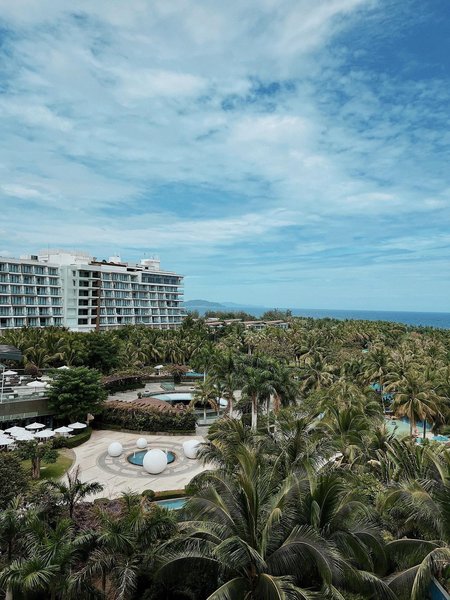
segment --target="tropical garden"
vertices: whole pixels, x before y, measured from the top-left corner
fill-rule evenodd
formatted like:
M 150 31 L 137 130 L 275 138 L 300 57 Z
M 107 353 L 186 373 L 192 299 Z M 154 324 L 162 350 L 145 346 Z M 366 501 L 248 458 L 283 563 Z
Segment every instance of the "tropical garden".
M 88 496 L 101 490 L 80 482 L 76 471 L 63 481 L 32 482 L 20 473 L 20 464 L 0 466 L 0 473 L 15 472 L 0 510 L 0 588 L 8 599 L 87 598 L 163 600 L 257 600 L 270 599 L 422 600 L 430 597 L 433 581 L 448 588 L 450 580 L 450 451 L 445 441 L 450 421 L 450 331 L 385 323 L 290 318 L 290 329 L 269 328 L 255 332 L 238 323 L 212 332 L 202 319 L 187 318 L 178 331 L 159 331 L 131 327 L 105 333 L 79 334 L 63 330 L 20 330 L 6 333 L 1 339 L 22 349 L 25 369 L 40 371 L 65 364 L 97 370 L 103 374 L 152 375 L 157 364 L 185 366 L 206 374 L 193 399 L 199 406 L 215 409 L 219 398 L 228 400 L 227 413 L 210 427 L 199 456 L 209 468 L 191 481 L 186 490 L 187 502 L 181 511 L 167 511 L 153 502 L 152 492 L 90 502 Z M 406 418 L 406 436 L 399 436 L 390 417 Z M 422 434 L 425 425 L 442 434 L 442 443 Z

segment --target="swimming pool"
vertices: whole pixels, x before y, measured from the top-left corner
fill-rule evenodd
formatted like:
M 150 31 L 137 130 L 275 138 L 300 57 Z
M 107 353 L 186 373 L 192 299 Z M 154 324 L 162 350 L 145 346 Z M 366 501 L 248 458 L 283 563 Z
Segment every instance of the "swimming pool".
M 186 378 L 187 377 L 198 378 L 202 378 L 204 377 L 204 373 L 200 373 L 193 371 L 189 371 L 185 373 Z
M 179 510 L 183 508 L 187 501 L 187 499 L 185 498 L 173 498 L 175 499 L 171 499 L 156 501 L 156 504 L 169 510 Z
M 137 451 L 127 456 L 127 460 L 132 464 L 138 466 L 143 466 L 144 457 L 148 450 L 143 450 L 141 451 Z M 166 451 L 167 459 L 167 464 L 171 464 L 175 459 L 175 454 L 170 451 Z
M 192 399 L 194 394 L 187 392 L 167 392 L 165 393 L 155 394 L 150 396 L 153 398 L 156 398 L 163 401 L 176 403 L 177 402 L 181 402 L 188 405 Z M 221 397 L 220 402 L 220 408 L 227 408 L 227 400 Z
M 410 435 L 410 425 L 408 417 L 404 417 L 400 419 L 385 419 L 387 427 L 391 432 L 395 431 L 397 436 L 402 437 L 406 435 Z M 421 420 L 416 423 L 416 427 L 419 433 L 423 435 L 423 428 L 424 424 Z M 430 432 L 432 427 L 428 422 L 426 425 L 426 431 Z

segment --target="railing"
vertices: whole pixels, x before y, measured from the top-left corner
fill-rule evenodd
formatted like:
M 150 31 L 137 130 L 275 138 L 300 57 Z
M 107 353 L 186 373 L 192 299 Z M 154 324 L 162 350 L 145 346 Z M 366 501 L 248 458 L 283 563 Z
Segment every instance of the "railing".
M 450 600 L 450 596 L 436 579 L 433 579 L 430 588 L 430 597 L 429 595 L 430 600 Z

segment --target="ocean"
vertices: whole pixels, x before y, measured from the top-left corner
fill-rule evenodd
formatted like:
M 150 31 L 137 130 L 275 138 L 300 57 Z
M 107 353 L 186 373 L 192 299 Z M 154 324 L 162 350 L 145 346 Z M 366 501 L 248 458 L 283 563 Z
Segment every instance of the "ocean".
M 428 312 L 384 311 L 360 310 L 318 309 L 306 309 L 291 309 L 293 316 L 300 316 L 318 318 L 334 318 L 342 320 L 348 319 L 359 320 L 385 321 L 396 322 L 416 326 L 428 326 L 438 328 L 450 329 L 450 313 Z M 225 307 L 221 310 L 231 311 L 236 312 L 243 311 L 259 317 L 269 309 L 265 307 L 247 306 L 235 305 Z M 198 310 L 200 314 L 204 314 L 208 307 L 197 306 L 188 308 L 194 308 Z

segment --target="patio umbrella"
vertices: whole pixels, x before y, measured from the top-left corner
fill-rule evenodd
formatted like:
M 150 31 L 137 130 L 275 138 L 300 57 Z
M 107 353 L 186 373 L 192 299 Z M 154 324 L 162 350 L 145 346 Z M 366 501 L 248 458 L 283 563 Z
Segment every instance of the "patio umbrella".
M 35 439 L 36 438 L 40 438 L 44 439 L 52 437 L 54 437 L 55 433 L 52 431 L 48 429 L 44 429 L 46 430 L 39 431 L 34 434 Z
M 84 423 L 76 422 L 75 423 L 69 424 L 69 426 L 68 427 L 72 429 L 82 429 L 87 427 L 88 426 Z
M 45 425 L 41 423 L 35 422 L 25 426 L 25 429 L 30 430 L 38 430 L 46 427 L 45 426 Z
M 14 443 L 14 440 L 10 438 L 4 437 L 0 437 L 0 446 L 6 446 L 11 444 Z
M 62 426 L 54 430 L 55 433 L 60 433 L 64 434 L 65 433 L 69 433 L 73 431 L 72 427 Z
M 35 439 L 35 438 L 34 434 L 28 431 L 27 431 L 19 433 L 16 437 L 15 436 L 16 441 L 30 441 Z
M 12 376 L 17 375 L 17 372 L 16 372 L 12 370 L 8 370 L 3 373 L 4 376 Z
M 67 370 L 71 368 L 65 365 L 58 367 L 58 370 Z
M 159 370 L 164 368 L 164 365 L 159 365 L 154 367 L 155 370 Z
M 42 381 L 36 380 L 37 381 L 33 381 L 26 384 L 27 387 L 42 388 L 48 387 L 46 383 Z
M 13 426 L 5 430 L 5 433 L 10 434 L 19 433 L 17 432 L 23 431 L 21 432 L 25 431 L 25 427 Z

